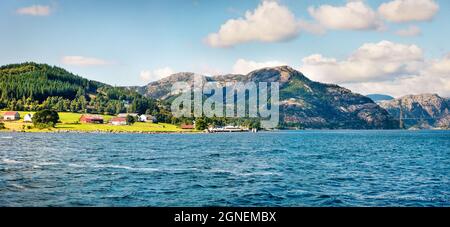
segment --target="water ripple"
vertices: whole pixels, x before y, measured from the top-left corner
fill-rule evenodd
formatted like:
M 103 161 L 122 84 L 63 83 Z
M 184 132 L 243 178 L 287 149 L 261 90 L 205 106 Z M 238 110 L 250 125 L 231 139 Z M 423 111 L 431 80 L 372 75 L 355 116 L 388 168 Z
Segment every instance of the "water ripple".
M 450 206 L 450 131 L 342 131 L 303 131 L 200 135 L 196 134 L 145 135 L 125 134 L 116 135 L 96 134 L 0 133 L 0 206 L 243 206 Z

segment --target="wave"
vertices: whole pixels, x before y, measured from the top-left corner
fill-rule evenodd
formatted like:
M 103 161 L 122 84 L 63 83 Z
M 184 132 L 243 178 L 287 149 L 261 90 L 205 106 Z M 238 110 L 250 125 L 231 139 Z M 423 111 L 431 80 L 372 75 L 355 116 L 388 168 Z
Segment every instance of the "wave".
M 2 158 L 2 162 L 6 164 L 19 164 L 23 162 L 20 161 L 9 159 L 4 158 L 3 160 Z
M 130 171 L 141 172 L 164 172 L 168 173 L 172 172 L 199 172 L 219 174 L 227 174 L 244 177 L 255 176 L 281 176 L 282 174 L 275 172 L 265 171 L 245 172 L 241 172 L 232 170 L 222 169 L 201 169 L 193 167 L 191 168 L 164 168 L 164 169 L 145 167 L 136 167 L 124 165 L 110 164 L 93 164 L 85 163 L 87 164 L 68 163 L 67 166 L 75 168 L 87 168 L 110 169 L 121 169 Z M 37 169 L 46 166 L 59 165 L 63 163 L 55 162 L 47 162 L 33 162 L 33 168 Z M 10 159 L 2 159 L 2 162 L 9 164 L 20 164 L 24 162 Z
M 258 171 L 254 172 L 240 172 L 228 170 L 220 169 L 212 169 L 210 170 L 202 170 L 203 172 L 212 173 L 222 173 L 234 175 L 239 176 L 265 176 L 269 175 L 280 176 L 283 174 L 276 172 L 260 171 L 259 173 Z
M 86 166 L 74 163 L 69 163 L 68 165 L 69 167 L 82 168 Z
M 4 137 L 0 137 L 0 139 L 13 139 L 13 137 L 9 136 L 2 136 Z
M 45 162 L 36 162 L 37 165 L 46 166 L 54 165 L 58 165 L 61 163 L 53 162 L 47 162 L 43 161 Z
M 129 166 L 116 165 L 110 164 L 96 164 L 91 166 L 94 168 L 106 168 L 123 169 L 132 170 L 133 168 Z
M 11 184 L 10 185 L 18 189 L 25 189 L 25 187 L 21 185 L 17 184 L 13 184 L 15 183 Z
M 278 176 L 282 176 L 282 174 L 277 172 L 253 172 L 249 173 L 240 173 L 237 175 L 246 176 L 264 176 L 271 175 Z
M 122 165 L 106 164 L 95 164 L 97 165 L 92 165 L 93 168 L 106 168 L 119 169 L 123 169 L 132 171 L 149 172 L 153 172 L 160 171 L 160 169 L 143 167 L 134 167 Z
M 159 171 L 161 170 L 156 168 L 138 167 L 133 167 L 124 165 L 106 164 L 91 164 L 93 165 L 87 164 L 85 165 L 73 163 L 68 163 L 70 164 L 66 164 L 70 167 L 79 168 L 90 168 L 109 169 L 122 169 L 131 171 L 148 172 L 154 172 Z

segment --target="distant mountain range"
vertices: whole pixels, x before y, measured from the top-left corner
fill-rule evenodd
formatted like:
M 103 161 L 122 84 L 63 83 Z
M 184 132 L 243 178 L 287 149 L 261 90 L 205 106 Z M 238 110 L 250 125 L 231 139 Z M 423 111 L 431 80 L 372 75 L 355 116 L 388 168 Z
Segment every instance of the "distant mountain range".
M 374 101 L 374 102 L 379 103 L 379 102 L 392 100 L 395 98 L 393 97 L 388 95 L 380 94 L 368 94 L 370 95 L 365 95 L 368 97 Z
M 312 81 L 301 73 L 287 66 L 258 69 L 245 75 L 237 74 L 232 74 L 210 77 L 202 76 L 203 81 L 220 82 L 280 82 L 280 117 L 281 127 L 291 127 L 321 129 L 394 129 L 399 127 L 401 118 L 405 128 L 450 128 L 450 100 L 434 94 L 410 95 L 395 99 L 386 95 L 376 94 L 365 96 L 354 93 L 347 89 L 333 84 L 326 84 Z M 0 66 L 0 109 L 23 110 L 37 110 L 45 108 L 50 108 L 62 111 L 103 113 L 114 114 L 126 111 L 143 113 L 150 112 L 155 114 L 163 119 L 170 119 L 170 113 L 161 114 L 155 98 L 169 104 L 175 96 L 171 94 L 172 85 L 176 82 L 193 82 L 194 73 L 178 73 L 141 87 L 118 88 L 94 81 L 90 81 L 75 75 L 61 68 L 51 66 L 44 64 L 25 63 Z
M 333 84 L 326 84 L 312 81 L 301 73 L 287 66 L 280 66 L 256 70 L 245 75 L 237 74 L 230 74 L 211 77 L 203 76 L 203 81 L 226 82 L 280 82 L 280 102 L 281 100 L 280 113 L 282 126 L 287 127 L 313 128 L 318 129 L 326 128 L 337 129 L 393 129 L 398 127 L 398 122 L 391 117 L 388 112 L 379 106 L 366 96 L 354 93 L 347 89 Z M 185 72 L 175 74 L 161 80 L 153 82 L 143 87 L 132 87 L 137 91 L 146 96 L 157 99 L 170 101 L 173 97 L 170 92 L 172 85 L 176 82 L 193 82 L 194 73 Z
M 400 112 L 401 114 L 405 128 L 418 128 L 423 129 L 439 127 L 440 128 L 450 128 L 450 100 L 442 97 L 436 94 L 422 94 L 420 95 L 409 95 L 388 101 L 383 101 L 378 104 L 385 109 L 395 118 L 400 119 Z

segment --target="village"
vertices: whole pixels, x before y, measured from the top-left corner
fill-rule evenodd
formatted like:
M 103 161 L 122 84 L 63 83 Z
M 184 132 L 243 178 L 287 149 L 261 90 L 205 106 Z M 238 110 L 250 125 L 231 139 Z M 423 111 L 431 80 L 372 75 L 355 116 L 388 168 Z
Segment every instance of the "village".
M 120 113 L 116 117 L 112 117 L 108 122 L 112 125 L 128 125 L 134 123 L 135 121 L 142 122 L 148 122 L 157 123 L 156 117 L 149 115 L 144 115 L 146 114 L 141 115 L 134 113 Z M 104 124 L 105 122 L 104 116 L 100 115 L 86 114 L 82 114 L 79 120 L 79 123 L 88 124 Z M 22 119 L 20 113 L 17 111 L 7 111 L 2 114 L 3 116 L 2 121 L 18 121 Z M 23 116 L 23 122 L 32 123 L 33 113 L 28 113 Z M 132 118 L 134 120 L 129 120 Z
M 63 112 L 59 113 L 60 121 L 54 128 L 42 129 L 33 128 L 33 112 L 15 111 L 0 112 L 0 129 L 4 129 L 12 131 L 33 132 L 51 131 L 62 132 L 68 132 L 72 131 L 83 132 L 134 132 L 138 133 L 165 132 L 203 132 L 207 133 L 242 132 L 256 132 L 256 129 L 251 129 L 247 127 L 230 125 L 222 126 L 209 126 L 203 130 L 197 130 L 195 121 L 178 125 L 164 123 L 160 123 L 155 116 L 144 114 L 140 115 L 136 113 L 121 113 L 115 116 L 95 114 L 86 114 Z
M 156 117 L 145 114 L 141 115 L 133 113 L 122 113 L 115 116 L 94 114 L 86 114 L 66 112 L 62 112 L 58 113 L 60 119 L 57 125 L 53 128 L 40 129 L 33 127 L 33 112 L 15 111 L 7 111 L 3 112 L 0 112 L 0 129 L 3 129 L 11 131 L 34 132 L 68 132 L 72 131 L 81 132 L 134 132 L 138 133 L 165 132 L 194 132 L 196 128 L 188 129 L 183 129 L 176 125 L 158 122 Z

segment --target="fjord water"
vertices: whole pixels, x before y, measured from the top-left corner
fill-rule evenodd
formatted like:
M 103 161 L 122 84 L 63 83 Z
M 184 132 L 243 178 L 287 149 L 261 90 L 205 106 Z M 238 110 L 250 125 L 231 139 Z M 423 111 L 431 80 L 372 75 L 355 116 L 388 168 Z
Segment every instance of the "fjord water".
M 450 206 L 450 131 L 283 131 L 278 132 L 210 134 L 102 134 L 0 133 L 0 206 Z

